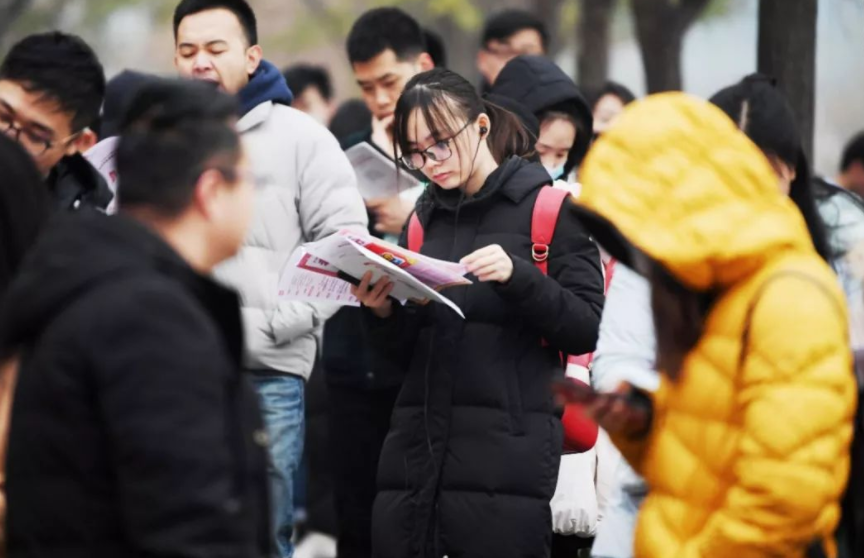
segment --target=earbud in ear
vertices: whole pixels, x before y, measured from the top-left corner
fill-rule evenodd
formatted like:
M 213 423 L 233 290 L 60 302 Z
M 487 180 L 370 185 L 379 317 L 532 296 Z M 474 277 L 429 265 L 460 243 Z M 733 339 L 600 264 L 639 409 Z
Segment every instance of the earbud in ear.
M 488 130 L 488 128 L 484 126 L 481 126 L 479 130 L 480 135 L 483 136 L 487 134 Z

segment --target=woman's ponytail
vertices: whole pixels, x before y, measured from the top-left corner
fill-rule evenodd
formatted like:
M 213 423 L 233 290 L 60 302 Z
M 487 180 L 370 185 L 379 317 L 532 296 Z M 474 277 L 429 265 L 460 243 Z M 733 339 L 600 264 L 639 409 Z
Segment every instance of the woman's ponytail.
M 491 128 L 488 138 L 489 148 L 494 158 L 499 164 L 508 158 L 514 156 L 525 158 L 530 158 L 534 152 L 535 140 L 527 130 L 518 116 L 506 109 L 484 98 L 483 102 L 485 110 L 491 121 Z

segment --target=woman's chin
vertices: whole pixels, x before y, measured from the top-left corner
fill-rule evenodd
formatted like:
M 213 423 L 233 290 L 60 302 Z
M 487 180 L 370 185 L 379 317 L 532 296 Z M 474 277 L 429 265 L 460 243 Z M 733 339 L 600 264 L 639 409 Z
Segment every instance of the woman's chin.
M 450 172 L 430 177 L 431 181 L 444 190 L 450 190 L 457 189 L 460 185 L 459 179 L 456 173 Z

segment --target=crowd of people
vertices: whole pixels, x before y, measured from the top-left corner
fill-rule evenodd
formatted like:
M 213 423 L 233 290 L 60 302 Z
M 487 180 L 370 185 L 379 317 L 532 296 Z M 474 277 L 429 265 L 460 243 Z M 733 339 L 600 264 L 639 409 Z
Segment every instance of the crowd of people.
M 0 556 L 308 558 L 850 557 L 864 554 L 864 462 L 858 401 L 864 373 L 864 275 L 864 131 L 840 153 L 837 177 L 813 176 L 790 104 L 770 76 L 752 74 L 704 99 L 673 91 L 640 99 L 618 82 L 585 91 L 548 57 L 549 35 L 540 19 L 519 10 L 498 11 L 487 19 L 477 57 L 481 85 L 447 69 L 446 44 L 400 8 L 374 8 L 356 19 L 346 39 L 346 55 L 361 95 L 338 106 L 327 68 L 303 64 L 281 70 L 268 61 L 258 40 L 256 14 L 245 0 L 180 0 L 173 16 L 175 77 L 163 77 L 127 70 L 107 82 L 96 52 L 75 35 L 54 31 L 29 35 L 10 48 L 0 70 Z M 462 264 L 472 284 L 443 291 L 465 317 L 440 304 L 394 301 L 390 280 L 354 277 L 357 306 L 279 297 L 278 279 L 292 252 L 345 230 L 375 235 L 432 258 Z M 365 144 L 419 184 L 387 198 L 364 199 L 346 151 Z

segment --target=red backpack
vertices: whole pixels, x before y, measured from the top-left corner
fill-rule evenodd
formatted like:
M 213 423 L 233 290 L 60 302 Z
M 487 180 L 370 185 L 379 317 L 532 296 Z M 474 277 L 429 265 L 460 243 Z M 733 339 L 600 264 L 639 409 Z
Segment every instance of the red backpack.
M 531 227 L 532 257 L 535 265 L 544 275 L 548 275 L 548 260 L 558 218 L 565 199 L 571 194 L 567 191 L 544 185 L 536 198 L 533 210 Z M 564 453 L 579 453 L 591 449 L 596 442 L 598 431 L 596 423 L 586 417 L 577 405 L 566 405 L 562 420 L 564 431 Z M 414 252 L 419 252 L 424 242 L 424 231 L 416 212 L 410 216 L 407 233 L 408 249 Z M 562 361 L 590 368 L 592 354 L 568 357 L 562 354 Z M 544 347 L 547 342 L 543 340 Z

